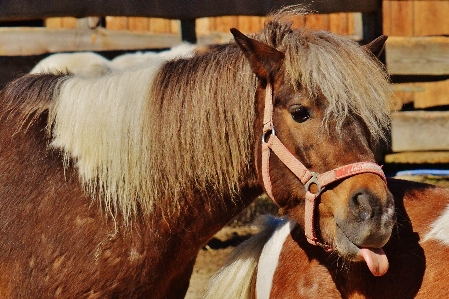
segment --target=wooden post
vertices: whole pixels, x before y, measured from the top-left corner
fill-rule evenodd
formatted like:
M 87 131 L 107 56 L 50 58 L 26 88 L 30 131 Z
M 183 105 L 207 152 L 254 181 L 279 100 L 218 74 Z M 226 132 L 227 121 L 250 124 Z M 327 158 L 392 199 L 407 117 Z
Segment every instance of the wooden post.
M 365 44 L 373 40 L 383 34 L 382 4 L 382 0 L 378 0 L 380 9 L 374 12 L 366 12 L 362 13 L 362 18 L 363 34 L 362 43 Z M 386 63 L 385 52 L 384 50 L 379 58 L 382 63 Z
M 195 19 L 183 19 L 185 20 L 181 20 L 181 35 L 182 41 L 187 42 L 192 44 L 196 44 L 197 42 Z

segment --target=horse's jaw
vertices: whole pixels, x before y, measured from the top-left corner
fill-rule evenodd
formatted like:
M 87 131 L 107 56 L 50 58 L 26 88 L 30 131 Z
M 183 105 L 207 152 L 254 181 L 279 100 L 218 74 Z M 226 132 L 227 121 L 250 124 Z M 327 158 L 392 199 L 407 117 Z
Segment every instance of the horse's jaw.
M 389 262 L 387 257 L 382 247 L 378 248 L 374 248 L 359 246 L 355 245 L 352 241 L 348 239 L 341 229 L 337 227 L 336 235 L 335 240 L 335 248 L 338 252 L 342 256 L 347 259 L 354 262 L 362 262 L 364 261 L 367 265 L 371 273 L 375 276 L 383 276 L 388 270 L 389 266 Z

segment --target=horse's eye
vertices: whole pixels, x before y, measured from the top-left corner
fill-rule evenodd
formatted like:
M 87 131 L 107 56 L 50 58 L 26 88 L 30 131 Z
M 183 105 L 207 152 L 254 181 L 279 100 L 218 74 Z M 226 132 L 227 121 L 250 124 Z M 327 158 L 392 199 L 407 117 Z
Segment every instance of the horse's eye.
M 298 105 L 294 105 L 296 106 L 291 107 L 290 112 L 292 116 L 293 120 L 294 120 L 299 123 L 300 123 L 304 122 L 310 118 L 310 115 L 308 109 L 303 106 Z

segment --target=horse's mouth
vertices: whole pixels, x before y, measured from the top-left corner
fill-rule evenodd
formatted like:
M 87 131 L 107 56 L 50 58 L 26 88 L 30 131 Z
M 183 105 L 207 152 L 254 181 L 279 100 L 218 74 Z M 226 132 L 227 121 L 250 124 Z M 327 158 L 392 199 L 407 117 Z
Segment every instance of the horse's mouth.
M 367 265 L 369 269 L 374 276 L 380 276 L 384 275 L 387 271 L 389 267 L 388 259 L 385 253 L 382 248 L 371 248 L 360 246 L 358 246 L 351 241 L 337 225 L 334 247 L 338 253 L 348 260 L 355 262 L 359 262 L 364 261 Z

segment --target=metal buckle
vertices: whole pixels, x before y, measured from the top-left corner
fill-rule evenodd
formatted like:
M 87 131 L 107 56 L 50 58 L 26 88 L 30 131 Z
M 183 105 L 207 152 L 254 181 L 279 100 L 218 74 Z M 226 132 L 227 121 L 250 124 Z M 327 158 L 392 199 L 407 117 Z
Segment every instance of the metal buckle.
M 321 193 L 323 189 L 320 185 L 318 177 L 319 175 L 319 173 L 313 172 L 311 172 L 312 176 L 305 184 L 304 186 L 306 191 L 317 196 Z M 316 193 L 313 193 L 310 189 L 311 185 L 316 185 L 318 189 Z
M 274 135 L 275 137 L 276 133 L 275 135 L 275 130 L 273 124 L 271 124 L 270 129 L 264 132 L 262 136 L 262 143 L 266 143 L 267 139 L 268 141 L 269 136 Z

